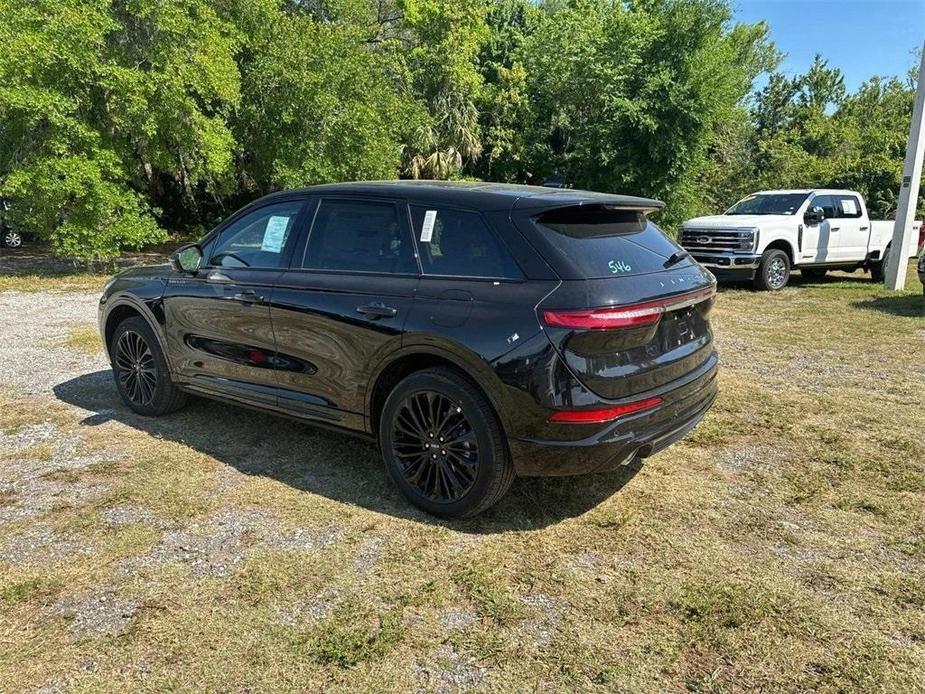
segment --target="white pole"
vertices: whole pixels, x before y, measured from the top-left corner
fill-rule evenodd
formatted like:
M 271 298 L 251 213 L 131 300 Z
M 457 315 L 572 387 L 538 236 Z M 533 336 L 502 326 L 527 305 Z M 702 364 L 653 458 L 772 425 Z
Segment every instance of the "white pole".
M 925 45 L 923 48 L 914 107 L 907 144 L 907 148 L 890 252 L 885 270 L 885 288 L 893 290 L 903 289 L 905 285 L 912 231 L 918 197 L 925 147 L 925 81 Z

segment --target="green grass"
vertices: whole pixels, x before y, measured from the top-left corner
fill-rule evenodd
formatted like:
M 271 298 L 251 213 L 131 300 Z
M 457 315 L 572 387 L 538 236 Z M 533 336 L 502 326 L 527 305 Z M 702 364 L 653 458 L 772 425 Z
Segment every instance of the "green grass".
M 98 329 L 94 326 L 79 326 L 71 329 L 67 337 L 67 345 L 73 349 L 89 354 L 94 354 L 99 353 L 102 349 L 101 337 Z
M 81 272 L 71 274 L 59 275 L 50 275 L 34 274 L 30 275 L 0 274 L 0 291 L 41 292 L 49 291 L 53 292 L 88 291 L 94 291 L 101 292 L 104 285 L 112 275 Z
M 16 433 L 43 421 L 81 438 L 77 450 L 95 462 L 77 470 L 59 471 L 57 443 L 37 443 L 2 457 L 4 467 L 32 461 L 67 501 L 2 526 L 1 545 L 44 523 L 61 539 L 93 550 L 19 564 L 0 562 L 0 682 L 13 691 L 67 681 L 75 691 L 111 692 L 139 689 L 370 691 L 486 689 L 494 691 L 922 691 L 925 687 L 925 384 L 925 301 L 911 276 L 906 294 L 891 294 L 864 278 L 841 273 L 768 295 L 735 288 L 720 291 L 713 318 L 722 364 L 719 399 L 703 423 L 688 438 L 635 468 L 578 479 L 519 480 L 501 505 L 471 522 L 440 523 L 410 510 L 384 477 L 372 446 L 229 406 L 193 401 L 186 410 L 161 420 L 141 420 L 115 404 L 109 421 L 88 427 L 86 409 L 12 392 L 0 393 L 0 433 Z M 61 598 L 108 590 L 138 606 L 124 635 L 74 634 L 74 623 L 48 608 Z M 141 521 L 115 528 L 102 519 L 115 507 L 145 511 L 162 523 L 156 527 Z M 166 546 L 189 560 L 156 561 L 126 573 L 123 563 L 155 556 Z M 0 510 L 28 502 L 28 488 L 0 497 Z M 265 530 L 235 530 L 235 521 L 255 515 Z M 299 552 L 274 541 L 294 535 Z M 223 561 L 226 572 L 206 570 Z

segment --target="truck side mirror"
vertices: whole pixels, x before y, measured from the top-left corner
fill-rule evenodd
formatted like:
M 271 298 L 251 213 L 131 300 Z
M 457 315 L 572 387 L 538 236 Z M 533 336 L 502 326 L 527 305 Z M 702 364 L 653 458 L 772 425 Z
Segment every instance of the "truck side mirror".
M 804 222 L 808 225 L 812 226 L 820 223 L 825 219 L 824 210 L 820 206 L 815 206 L 807 210 L 804 216 Z

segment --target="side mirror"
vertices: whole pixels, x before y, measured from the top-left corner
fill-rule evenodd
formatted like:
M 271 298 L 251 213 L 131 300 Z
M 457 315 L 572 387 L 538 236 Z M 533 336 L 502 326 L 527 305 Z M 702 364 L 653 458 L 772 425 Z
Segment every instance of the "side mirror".
M 170 257 L 170 263 L 172 268 L 177 272 L 189 274 L 194 274 L 198 271 L 203 259 L 202 250 L 198 244 L 190 244 L 177 249 Z
M 804 218 L 804 222 L 808 225 L 815 225 L 821 223 L 825 218 L 823 208 L 815 206 L 806 211 Z

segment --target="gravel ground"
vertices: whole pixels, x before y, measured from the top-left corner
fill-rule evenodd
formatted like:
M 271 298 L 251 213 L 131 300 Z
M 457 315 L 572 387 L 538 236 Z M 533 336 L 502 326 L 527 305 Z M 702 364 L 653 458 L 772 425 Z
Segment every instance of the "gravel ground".
M 103 353 L 91 355 L 67 347 L 68 334 L 76 327 L 96 326 L 98 293 L 84 293 L 20 292 L 0 292 L 0 384 L 26 395 L 53 395 L 52 387 L 77 376 L 107 369 L 108 365 Z

